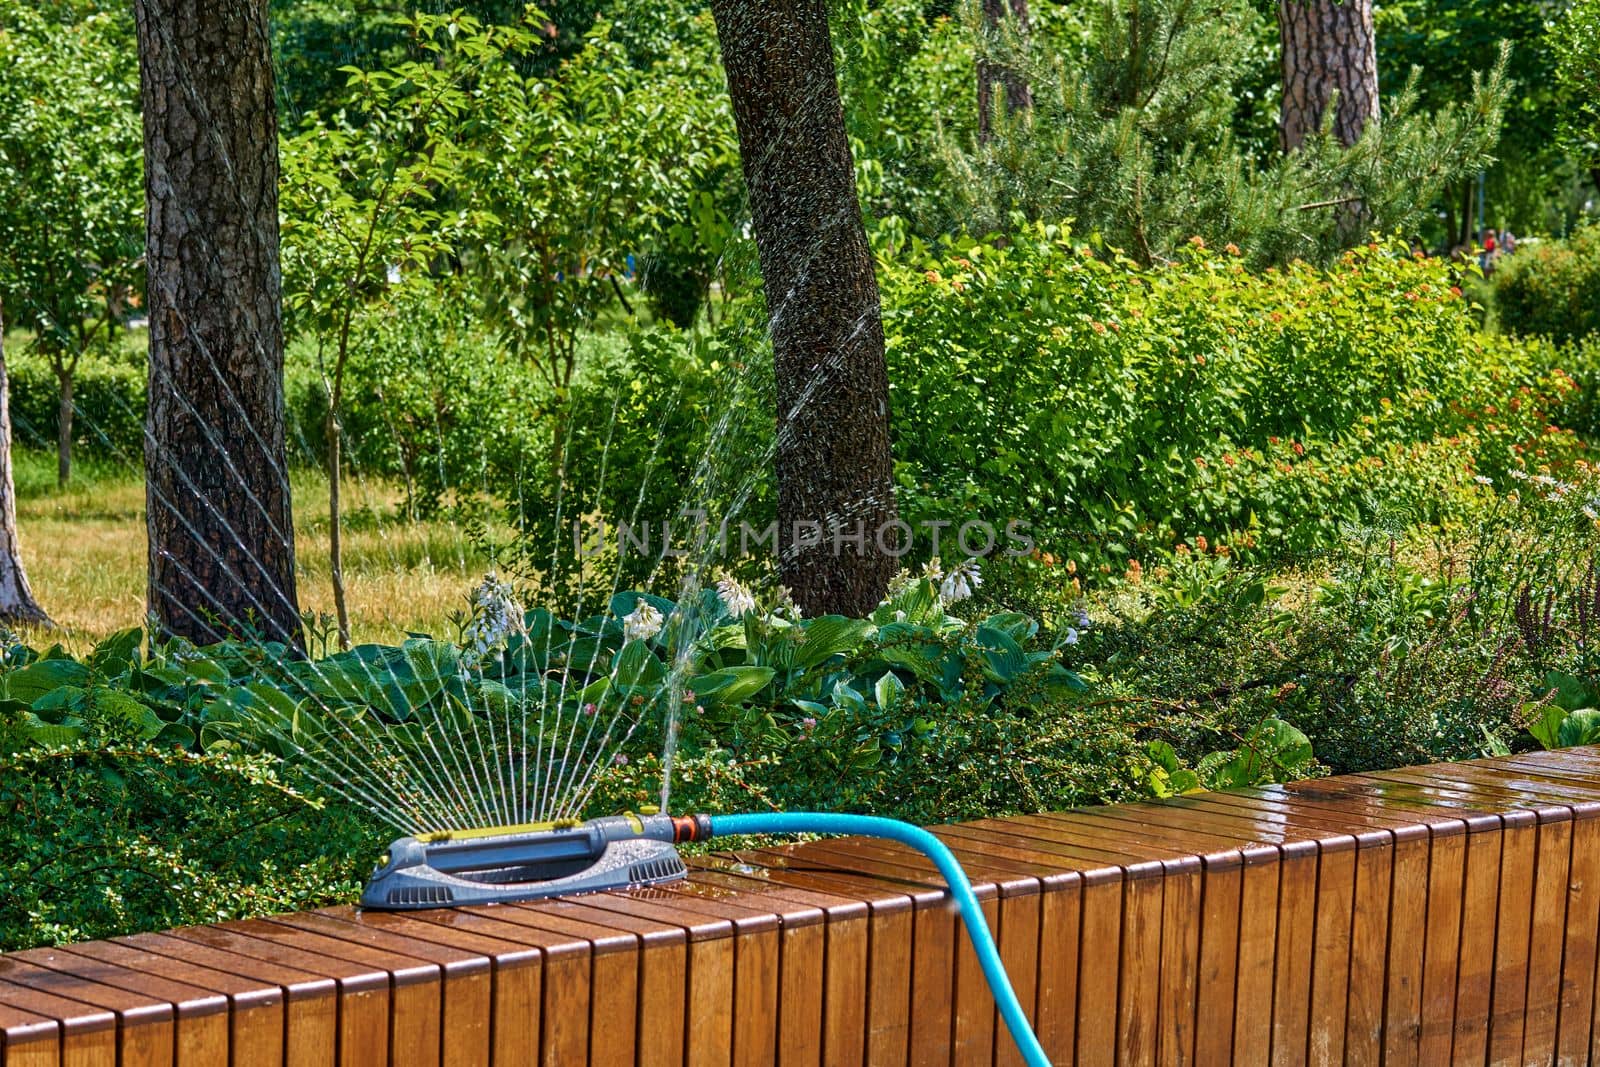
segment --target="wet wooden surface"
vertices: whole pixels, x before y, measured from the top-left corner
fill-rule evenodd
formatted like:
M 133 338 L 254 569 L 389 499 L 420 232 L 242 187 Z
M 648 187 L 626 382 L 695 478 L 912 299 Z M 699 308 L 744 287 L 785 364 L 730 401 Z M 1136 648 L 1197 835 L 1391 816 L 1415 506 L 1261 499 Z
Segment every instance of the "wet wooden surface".
M 967 868 L 1021 1000 L 1055 1062 L 1091 1065 L 1568 1064 L 1600 1062 L 1600 749 L 1577 749 L 935 828 Z M 685 883 L 527 904 L 376 914 L 348 907 L 0 955 L 0 1062 L 6 1067 L 381 1067 L 497 1065 L 704 1067 L 1009 1066 L 1020 1064 L 935 868 L 894 843 L 848 839 L 700 856 Z

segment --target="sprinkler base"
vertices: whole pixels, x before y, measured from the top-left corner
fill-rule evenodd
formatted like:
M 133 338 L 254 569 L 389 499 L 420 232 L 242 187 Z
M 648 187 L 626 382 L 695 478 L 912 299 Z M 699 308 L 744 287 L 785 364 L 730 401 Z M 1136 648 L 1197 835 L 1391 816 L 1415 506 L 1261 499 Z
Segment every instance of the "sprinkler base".
M 398 838 L 369 880 L 359 903 L 368 909 L 401 910 L 525 901 L 555 896 L 665 883 L 684 878 L 688 872 L 672 843 L 702 837 L 695 819 L 627 815 L 596 819 L 416 835 Z

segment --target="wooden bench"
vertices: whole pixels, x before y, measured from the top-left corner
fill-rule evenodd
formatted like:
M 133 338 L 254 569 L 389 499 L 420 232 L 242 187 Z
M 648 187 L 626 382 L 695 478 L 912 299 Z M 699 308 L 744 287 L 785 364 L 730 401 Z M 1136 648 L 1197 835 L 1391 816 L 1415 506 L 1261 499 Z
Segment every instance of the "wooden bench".
M 1600 750 L 1578 749 L 1030 817 L 992 819 L 940 829 L 977 884 L 1013 981 L 1060 1064 L 1590 1063 L 1595 1049 L 1596 939 L 1600 916 Z M 671 887 L 530 904 L 387 915 L 342 908 L 0 955 L 0 1031 L 5 1066 L 430 1065 L 1016 1064 L 971 950 L 930 864 L 896 845 L 849 838 L 712 856 L 695 862 L 690 880 Z

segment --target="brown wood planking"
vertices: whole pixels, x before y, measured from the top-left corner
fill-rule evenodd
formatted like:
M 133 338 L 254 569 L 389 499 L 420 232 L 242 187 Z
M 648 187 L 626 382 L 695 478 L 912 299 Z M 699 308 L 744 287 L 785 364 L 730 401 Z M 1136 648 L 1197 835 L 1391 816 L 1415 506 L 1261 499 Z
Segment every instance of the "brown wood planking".
M 30 1016 L 54 1019 L 59 1025 L 61 1063 L 93 1067 L 116 1067 L 118 1060 L 117 1018 L 113 1012 L 70 998 L 0 981 L 0 1008 L 23 1012 Z
M 58 1020 L 0 1003 L 0 1060 L 21 1067 L 59 1067 L 61 1060 L 61 1025 Z
M 171 959 L 182 965 L 191 965 L 223 971 L 267 988 L 279 988 L 284 994 L 283 1062 L 290 1067 L 319 1067 L 336 1063 L 338 1014 L 337 999 L 342 995 L 338 980 L 319 970 L 314 972 L 293 965 L 299 960 L 284 960 L 285 953 L 262 953 L 253 945 L 243 945 L 249 954 L 203 944 L 169 934 L 140 934 L 110 942 Z
M 167 1067 L 175 1061 L 177 1005 L 156 995 L 142 995 L 88 979 L 27 964 L 7 955 L 0 958 L 0 980 L 10 988 L 54 996 L 89 1007 L 111 1012 L 116 1018 L 115 1062 L 121 1067 Z
M 1600 818 L 1574 820 L 1571 860 L 1567 893 L 1567 916 L 1564 928 L 1564 942 L 1558 1013 L 1557 1063 L 1581 1063 L 1589 1056 L 1589 1036 L 1593 1020 L 1597 947 L 1600 943 Z
M 1567 750 L 935 828 L 967 867 L 1022 1004 L 1058 1064 L 1581 1063 L 1600 1058 L 1600 750 Z M 893 842 L 832 840 L 691 860 L 691 878 L 673 886 L 519 905 L 395 914 L 338 909 L 18 953 L 0 959 L 0 1062 L 20 1065 L 403 1064 L 777 1064 L 1013 1065 L 1019 1062 L 935 867 Z
M 1309 1037 L 1312 973 L 1315 942 L 1319 849 L 1316 841 L 1284 844 L 1277 908 L 1277 942 L 1271 1020 L 1271 1062 L 1274 1066 L 1306 1064 Z
M 13 973 L 10 964 L 28 964 L 40 969 L 37 973 L 53 972 L 76 979 L 82 979 L 130 994 L 159 997 L 170 1001 L 173 1009 L 173 1060 L 178 1065 L 211 1063 L 227 1056 L 229 1046 L 227 997 L 201 984 L 204 976 L 189 976 L 187 981 L 175 981 L 144 969 L 124 966 L 89 957 L 69 954 L 59 949 L 34 949 L 10 954 L 0 960 L 0 974 Z
M 80 957 L 158 975 L 172 980 L 198 984 L 225 995 L 229 1002 L 229 1039 L 232 1047 L 250 1049 L 260 1062 L 281 1064 L 284 1060 L 283 1034 L 285 1026 L 285 992 L 280 986 L 264 986 L 260 983 L 228 972 L 191 963 L 110 941 L 99 941 L 70 946 L 59 950 L 64 957 Z

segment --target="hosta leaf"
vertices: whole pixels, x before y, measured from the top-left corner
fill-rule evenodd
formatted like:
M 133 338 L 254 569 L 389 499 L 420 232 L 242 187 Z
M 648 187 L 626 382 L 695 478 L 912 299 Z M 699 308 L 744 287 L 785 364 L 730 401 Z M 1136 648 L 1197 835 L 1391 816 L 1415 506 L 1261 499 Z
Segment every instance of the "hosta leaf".
M 44 659 L 8 674 L 4 678 L 5 695 L 10 698 L 31 703 L 52 690 L 65 686 L 82 686 L 88 682 L 92 673 L 89 668 L 70 659 Z
M 805 637 L 795 651 L 793 665 L 797 669 L 808 669 L 819 665 L 835 655 L 850 652 L 856 649 L 871 626 L 869 622 L 830 614 L 811 620 L 805 627 Z

